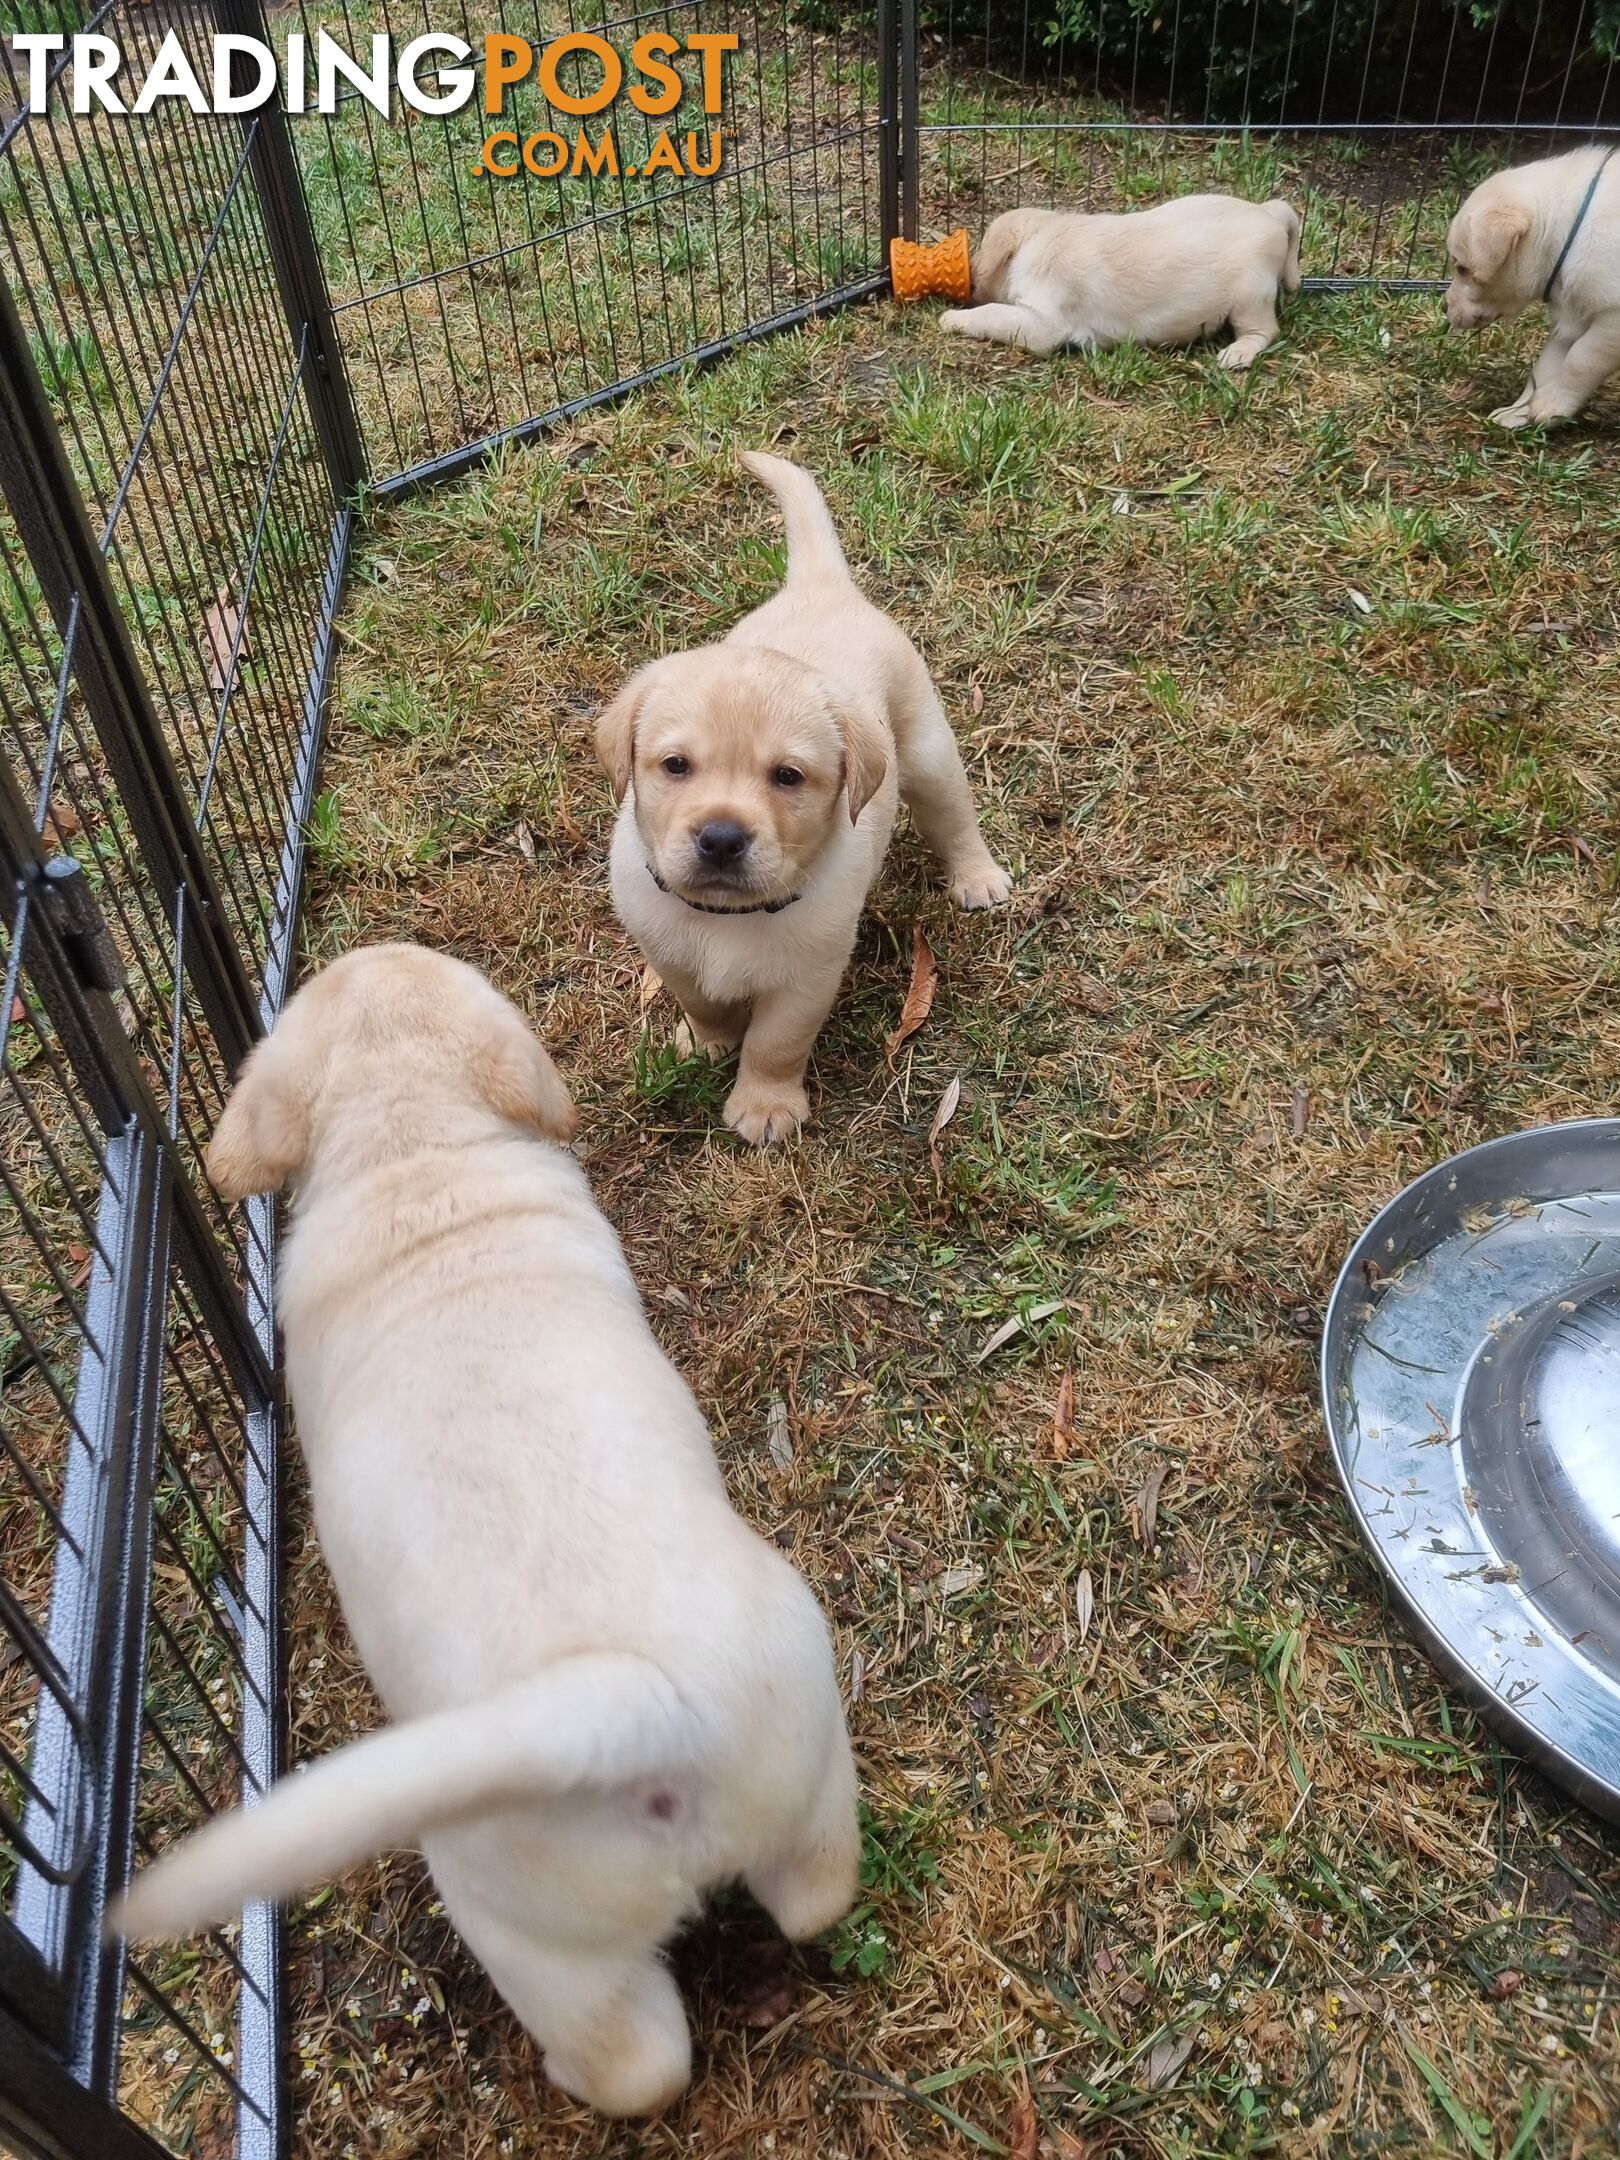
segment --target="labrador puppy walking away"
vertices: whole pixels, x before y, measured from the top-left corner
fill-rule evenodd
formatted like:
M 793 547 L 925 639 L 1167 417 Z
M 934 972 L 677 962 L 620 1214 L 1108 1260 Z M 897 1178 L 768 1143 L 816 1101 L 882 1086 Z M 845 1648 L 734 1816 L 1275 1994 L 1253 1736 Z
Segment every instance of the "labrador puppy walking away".
M 1299 287 L 1299 217 L 1281 200 L 1258 204 L 1221 194 L 1176 198 L 1144 211 L 1090 215 L 1027 207 L 1006 212 L 989 224 L 972 264 L 972 305 L 942 312 L 941 328 L 1047 355 L 1065 346 L 1103 351 L 1127 342 L 1156 346 L 1183 346 L 1210 337 L 1229 324 L 1234 335 L 1218 356 L 1222 368 L 1243 371 L 1278 336 L 1278 293 Z
M 1620 365 L 1620 158 L 1612 147 L 1586 148 L 1494 174 L 1473 191 L 1452 221 L 1447 245 L 1455 269 L 1445 297 L 1448 320 L 1453 329 L 1468 330 L 1517 315 L 1541 300 L 1551 315 L 1552 331 L 1518 400 L 1491 413 L 1493 423 L 1512 429 L 1573 419 Z
M 688 2023 L 660 1949 L 714 1887 L 739 1877 L 791 1937 L 811 1937 L 852 1903 L 859 1857 L 855 1780 L 826 1626 L 804 1581 L 730 1509 L 700 1408 L 653 1338 L 619 1245 L 567 1143 L 576 1117 L 555 1067 L 513 1006 L 470 966 L 412 946 L 382 946 L 341 958 L 301 991 L 246 1065 L 209 1148 L 209 1175 L 231 1197 L 296 1186 L 279 1276 L 287 1376 L 322 1545 L 353 1636 L 393 1723 L 277 1785 L 255 1807 L 219 1818 L 139 1875 L 109 1924 L 129 1936 L 174 1935 L 224 1920 L 252 1898 L 282 1898 L 393 1846 L 421 1843 L 446 1909 L 568 2093 L 612 2115 L 653 2112 L 678 2095 L 690 2076 Z
M 632 677 L 598 720 L 597 748 L 621 801 L 611 849 L 611 883 L 617 914 L 685 1014 L 683 1040 L 716 1056 L 742 1051 L 725 1121 L 749 1142 L 765 1146 L 789 1138 L 809 1116 L 804 1074 L 813 1045 L 838 993 L 867 892 L 881 867 L 900 800 L 942 865 L 955 902 L 971 910 L 1005 901 L 1012 883 L 984 845 L 962 760 L 922 655 L 854 585 L 821 491 L 808 473 L 782 458 L 749 452 L 742 463 L 777 496 L 787 528 L 788 564 L 784 587 L 716 644 L 653 661 Z

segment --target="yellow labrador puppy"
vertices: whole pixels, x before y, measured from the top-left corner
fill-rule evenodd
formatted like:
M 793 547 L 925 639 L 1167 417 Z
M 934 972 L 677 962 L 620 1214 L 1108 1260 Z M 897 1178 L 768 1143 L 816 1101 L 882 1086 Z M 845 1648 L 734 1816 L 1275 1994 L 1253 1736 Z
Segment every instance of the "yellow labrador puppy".
M 1572 419 L 1620 365 L 1620 161 L 1609 148 L 1587 148 L 1494 174 L 1469 195 L 1450 226 L 1447 248 L 1455 267 L 1446 295 L 1447 318 L 1454 329 L 1467 330 L 1519 314 L 1539 300 L 1547 304 L 1553 329 L 1518 400 L 1491 413 L 1492 422 L 1511 429 Z
M 1217 356 L 1224 369 L 1243 371 L 1278 336 L 1278 288 L 1293 294 L 1299 287 L 1299 217 L 1286 201 L 1258 204 L 1221 194 L 1176 198 L 1144 211 L 1119 214 L 1086 214 L 1027 207 L 1003 213 L 988 226 L 972 264 L 972 306 L 942 312 L 941 328 L 979 339 L 1010 343 L 1044 356 L 1066 346 L 1104 351 L 1125 342 L 1172 347 L 1194 343 L 1230 324 L 1234 338 Z
M 230 1196 L 297 1187 L 278 1280 L 287 1374 L 323 1548 L 355 1640 L 394 1723 L 278 1785 L 255 1807 L 219 1818 L 138 1877 L 110 1924 L 130 1936 L 177 1933 L 224 1920 L 250 1898 L 280 1898 L 391 1846 L 421 1842 L 448 1912 L 569 2093 L 613 2115 L 655 2111 L 682 2090 L 691 2070 L 688 2025 L 660 1949 L 712 1886 L 740 1876 L 791 1936 L 815 1935 L 852 1903 L 859 1857 L 855 1778 L 824 1620 L 802 1578 L 730 1508 L 701 1411 L 652 1335 L 620 1247 L 566 1143 L 575 1114 L 555 1068 L 514 1007 L 470 966 L 413 946 L 382 946 L 341 958 L 301 991 L 246 1065 L 209 1149 L 209 1175 Z
M 781 592 L 738 624 L 722 643 L 657 660 L 637 672 L 599 718 L 596 744 L 622 802 L 611 846 L 611 884 L 618 915 L 687 1017 L 682 1039 L 717 1056 L 741 1047 L 738 1076 L 725 1108 L 726 1122 L 752 1144 L 769 1145 L 791 1136 L 809 1115 L 804 1076 L 811 1049 L 837 995 L 866 895 L 883 861 L 900 799 L 944 868 L 954 900 L 966 910 L 998 905 L 1012 886 L 982 840 L 963 763 L 924 661 L 908 638 L 855 587 L 819 487 L 804 470 L 778 457 L 749 452 L 742 463 L 777 496 L 788 529 L 788 570 Z

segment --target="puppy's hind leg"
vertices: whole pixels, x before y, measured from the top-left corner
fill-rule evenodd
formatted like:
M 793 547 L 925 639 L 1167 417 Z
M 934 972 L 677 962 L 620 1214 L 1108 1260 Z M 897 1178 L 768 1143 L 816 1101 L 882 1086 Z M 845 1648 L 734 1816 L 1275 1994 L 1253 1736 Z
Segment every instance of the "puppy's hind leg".
M 861 1843 L 853 1766 L 846 1747 L 838 1764 L 828 1772 L 814 1806 L 782 1853 L 747 1875 L 747 1888 L 791 1941 L 806 1941 L 833 1925 L 852 1907 L 859 1888 Z
M 941 329 L 985 341 L 1009 343 L 1041 356 L 1050 355 L 1067 341 L 1062 327 L 1033 307 L 1011 303 L 986 303 L 970 308 L 944 310 L 938 318 Z
M 543 2050 L 546 2076 L 566 2093 L 605 2114 L 625 2117 L 657 2114 L 677 2098 L 691 2078 L 691 2041 L 684 2008 L 674 1979 L 652 1949 L 582 1953 L 546 1947 L 508 1938 L 492 1956 L 487 1943 L 473 1945 L 501 1994 Z
M 1603 383 L 1620 367 L 1620 309 L 1614 309 L 1599 317 L 1577 337 L 1554 337 L 1536 365 L 1527 417 L 1532 424 L 1550 424 L 1575 418 Z
M 1275 283 L 1269 281 L 1236 301 L 1231 312 L 1232 341 L 1218 354 L 1218 363 L 1224 370 L 1242 372 L 1277 338 L 1279 331 Z
M 954 735 L 930 679 L 919 662 L 919 680 L 912 695 L 910 717 L 895 716 L 901 794 L 925 843 L 942 863 L 954 902 L 966 911 L 994 907 L 1005 901 L 1012 890 L 1011 876 L 996 863 L 980 832 L 972 793 Z

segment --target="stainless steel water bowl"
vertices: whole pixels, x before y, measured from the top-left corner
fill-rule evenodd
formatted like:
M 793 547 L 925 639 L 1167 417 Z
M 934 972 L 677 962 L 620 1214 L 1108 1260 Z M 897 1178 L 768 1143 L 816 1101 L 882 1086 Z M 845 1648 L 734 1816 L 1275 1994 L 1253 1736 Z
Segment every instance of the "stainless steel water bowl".
M 1329 1305 L 1322 1352 L 1323 1401 L 1334 1457 L 1362 1531 L 1426 1648 L 1508 1740 L 1590 1807 L 1620 1822 L 1620 1120 L 1601 1119 L 1536 1128 L 1472 1148 L 1422 1176 L 1383 1210 L 1350 1253 Z

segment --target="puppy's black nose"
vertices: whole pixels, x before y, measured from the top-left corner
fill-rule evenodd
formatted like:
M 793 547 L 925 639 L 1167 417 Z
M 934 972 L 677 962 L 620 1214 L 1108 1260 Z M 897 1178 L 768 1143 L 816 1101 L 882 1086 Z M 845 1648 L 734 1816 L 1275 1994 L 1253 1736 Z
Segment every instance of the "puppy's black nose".
M 716 868 L 729 868 L 741 860 L 751 844 L 751 834 L 738 824 L 728 820 L 715 820 L 707 823 L 697 830 L 694 839 L 697 854 L 707 864 Z

